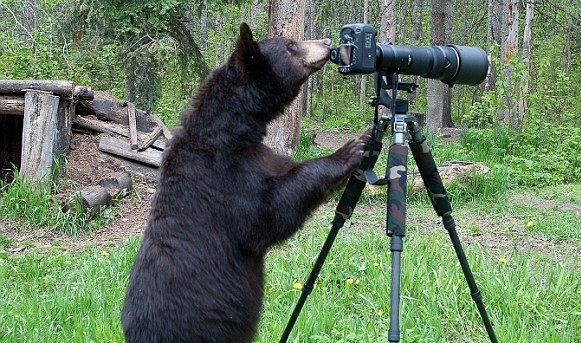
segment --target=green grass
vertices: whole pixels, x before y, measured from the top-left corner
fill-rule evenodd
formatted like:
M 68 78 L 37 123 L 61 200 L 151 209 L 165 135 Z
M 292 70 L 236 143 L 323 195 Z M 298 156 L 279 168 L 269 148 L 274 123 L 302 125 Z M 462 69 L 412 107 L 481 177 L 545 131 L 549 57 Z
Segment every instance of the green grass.
M 138 247 L 138 241 L 132 238 L 126 244 L 116 247 L 90 249 L 84 252 L 39 254 L 31 252 L 19 257 L 0 256 L 0 342 L 121 342 L 120 313 L 130 266 Z M 363 206 L 340 233 L 313 291 L 302 312 L 289 342 L 384 342 L 389 324 L 389 302 L 390 262 L 389 239 L 383 234 L 383 213 L 375 207 Z M 578 261 L 575 256 L 559 256 L 557 251 L 494 251 L 475 243 L 464 246 L 500 342 L 577 342 L 581 323 L 581 290 Z M 487 337 L 448 238 L 443 228 L 423 235 L 416 225 L 410 225 L 405 241 L 402 276 L 401 320 L 402 342 L 487 342 Z M 300 292 L 292 286 L 304 281 L 328 231 L 334 211 L 326 210 L 318 213 L 298 235 L 269 254 L 267 259 L 264 308 L 257 342 L 277 342 Z M 473 216 L 480 203 L 458 211 L 458 222 L 465 216 Z M 430 205 L 410 204 L 410 213 L 428 214 Z
M 87 213 L 78 205 L 66 212 L 63 211 L 58 199 L 53 194 L 53 190 L 59 186 L 52 180 L 40 183 L 36 188 L 24 178 L 17 177 L 10 183 L 0 183 L 0 217 L 7 217 L 21 222 L 25 226 L 43 228 L 47 230 L 60 232 L 75 236 L 82 232 L 96 229 L 107 223 L 111 218 L 112 207 L 100 210 L 95 213 Z
M 29 253 L 21 257 L 0 257 L 0 342 L 122 342 L 119 319 L 129 269 L 138 246 L 138 241 L 132 238 L 126 246 L 112 249 L 94 248 L 86 252 L 70 254 L 45 254 Z

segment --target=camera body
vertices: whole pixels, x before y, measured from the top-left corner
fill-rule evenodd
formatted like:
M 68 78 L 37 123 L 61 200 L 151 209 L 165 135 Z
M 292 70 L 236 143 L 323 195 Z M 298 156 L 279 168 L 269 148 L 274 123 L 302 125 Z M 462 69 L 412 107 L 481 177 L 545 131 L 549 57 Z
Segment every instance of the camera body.
M 377 30 L 372 26 L 364 24 L 349 24 L 342 27 L 340 33 L 340 43 L 331 53 L 331 60 L 338 65 L 339 72 L 343 74 L 364 74 L 371 73 L 376 71 L 376 40 Z
M 488 55 L 480 48 L 454 45 L 422 47 L 404 46 L 398 46 L 388 42 L 376 44 L 377 29 L 369 25 L 360 23 L 344 25 L 341 29 L 339 45 L 332 49 L 330 60 L 338 65 L 338 71 L 343 74 L 364 74 L 376 72 L 382 72 L 386 74 L 398 74 L 417 75 L 427 78 L 437 79 L 449 85 L 458 84 L 476 85 L 481 83 L 486 77 L 488 70 Z

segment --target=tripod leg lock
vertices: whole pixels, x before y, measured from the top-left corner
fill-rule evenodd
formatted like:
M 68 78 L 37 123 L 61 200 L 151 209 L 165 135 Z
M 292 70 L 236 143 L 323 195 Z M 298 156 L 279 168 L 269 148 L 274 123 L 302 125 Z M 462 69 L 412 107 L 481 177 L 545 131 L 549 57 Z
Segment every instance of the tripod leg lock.
M 454 219 L 451 215 L 448 215 L 443 217 L 443 224 L 444 228 L 448 231 L 453 230 L 455 230 L 456 226 Z
M 480 291 L 478 290 L 474 291 L 476 292 L 471 292 L 471 296 L 474 301 L 477 302 L 481 301 L 482 299 L 482 295 Z
M 309 283 L 306 283 L 302 285 L 301 291 L 307 295 L 310 295 L 312 292 L 314 288 L 313 286 L 308 284 Z
M 392 235 L 391 237 L 390 246 L 390 250 L 393 252 L 402 252 L 403 250 L 403 241 L 402 236 L 396 235 Z

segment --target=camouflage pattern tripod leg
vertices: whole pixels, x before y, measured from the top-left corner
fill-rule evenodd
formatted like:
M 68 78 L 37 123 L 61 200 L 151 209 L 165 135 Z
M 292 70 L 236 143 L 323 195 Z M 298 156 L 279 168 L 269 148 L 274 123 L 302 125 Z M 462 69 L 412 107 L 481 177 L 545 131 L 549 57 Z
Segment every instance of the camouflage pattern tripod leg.
M 492 343 L 497 343 L 497 339 L 494 330 L 483 303 L 481 293 L 476 284 L 456 230 L 456 225 L 452 216 L 452 209 L 438 171 L 430 149 L 424 136 L 420 133 L 417 123 L 413 122 L 408 124 L 412 140 L 409 141 L 409 145 L 421 175 L 434 209 L 438 216 L 442 217 L 444 227 L 448 232 L 452 243 L 470 290 L 472 299 L 475 301 L 489 337 Z
M 403 238 L 405 235 L 406 213 L 407 173 L 408 148 L 404 145 L 396 143 L 390 146 L 388 157 L 388 167 L 386 171 L 386 178 L 388 181 L 388 195 L 386 217 L 386 233 L 390 237 L 391 265 L 390 318 L 390 327 L 388 333 L 388 338 L 389 342 L 399 342 L 400 338 L 399 321 L 400 289 L 401 265 L 401 254 L 403 250 Z

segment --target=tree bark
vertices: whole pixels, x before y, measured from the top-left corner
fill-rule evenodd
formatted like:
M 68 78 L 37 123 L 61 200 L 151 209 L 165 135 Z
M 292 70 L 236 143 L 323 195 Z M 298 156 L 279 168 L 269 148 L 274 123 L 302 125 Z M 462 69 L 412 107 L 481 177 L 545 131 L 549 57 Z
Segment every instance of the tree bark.
M 412 45 L 418 45 L 419 42 L 423 33 L 423 6 L 424 0 L 412 0 L 412 14 L 411 21 L 412 23 L 411 40 Z M 412 102 L 417 98 L 418 92 L 408 93 L 408 101 Z M 412 79 L 414 83 L 419 84 L 419 76 L 415 75 Z
M 269 124 L 265 143 L 275 151 L 280 154 L 291 155 L 298 144 L 300 140 L 301 119 L 303 110 L 303 93 L 301 90 L 296 99 L 287 107 L 282 115 Z M 275 0 L 270 2 L 269 13 L 269 29 L 268 36 L 273 37 L 282 36 L 299 41 L 304 39 L 304 0 Z
M 535 0 L 529 0 L 526 4 L 525 24 L 523 37 L 522 58 L 526 68 L 522 77 L 523 83 L 519 104 L 519 116 L 517 126 L 520 126 L 524 120 L 526 111 L 528 106 L 527 99 L 529 91 L 530 60 L 531 54 L 532 31 L 531 29 L 534 16 Z
M 503 18 L 504 36 L 502 47 L 501 61 L 504 66 L 504 78 L 509 79 L 513 76 L 513 72 L 510 61 L 518 56 L 518 30 L 519 26 L 518 22 L 520 1 L 516 0 L 504 0 L 504 14 Z M 500 111 L 500 121 L 512 127 L 516 125 L 515 117 L 518 110 L 518 105 L 515 99 L 516 97 L 515 93 L 516 89 L 512 82 L 508 82 L 509 86 L 506 90 L 505 101 L 505 108 Z
M 382 0 L 381 11 L 381 17 L 380 30 L 378 39 L 380 42 L 383 41 L 395 42 L 396 32 L 396 15 L 395 11 L 396 7 L 396 0 Z
M 484 84 L 484 92 L 489 91 L 495 87 L 497 75 L 497 68 L 492 57 L 492 50 L 494 46 L 501 47 L 502 41 L 501 20 L 502 16 L 501 12 L 502 8 L 502 0 L 488 0 L 487 34 L 487 42 L 489 61 L 489 69 Z
M 49 80 L 0 80 L 0 94 L 18 94 L 23 95 L 26 90 L 32 89 L 51 93 L 55 95 L 69 97 L 73 95 L 74 87 L 74 83 L 71 81 Z
M 428 79 L 427 112 L 427 128 L 430 133 L 434 133 L 439 129 L 443 127 L 449 127 L 453 126 L 451 118 L 451 94 L 449 86 L 437 80 Z M 431 45 L 445 45 L 451 35 L 452 11 L 452 0 L 433 0 L 431 4 L 432 35 L 431 40 Z

